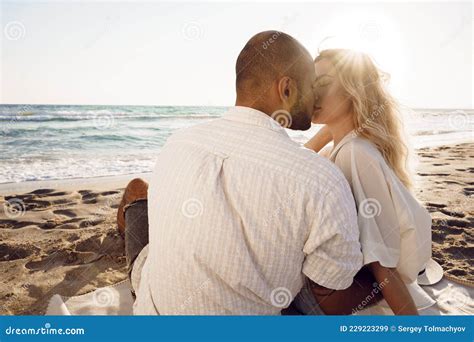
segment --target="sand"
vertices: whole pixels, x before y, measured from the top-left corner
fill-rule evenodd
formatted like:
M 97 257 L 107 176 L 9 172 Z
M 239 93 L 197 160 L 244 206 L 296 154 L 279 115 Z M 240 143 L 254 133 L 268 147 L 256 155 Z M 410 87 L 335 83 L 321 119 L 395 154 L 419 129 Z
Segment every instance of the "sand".
M 124 243 L 117 231 L 115 223 L 116 210 L 124 187 L 134 175 L 115 178 L 42 182 L 0 187 L 0 254 L 0 273 L 2 277 L 0 284 L 0 314 L 44 314 L 49 298 L 56 293 L 66 296 L 83 294 L 96 288 L 115 283 L 126 278 Z M 462 279 L 474 281 L 473 262 L 474 249 L 472 233 L 474 205 L 472 196 L 474 192 L 473 167 L 474 143 L 419 149 L 421 159 L 417 169 L 416 195 L 426 206 L 433 216 L 433 256 L 443 267 L 449 275 Z
M 433 148 L 425 148 L 417 151 L 420 157 L 420 164 L 418 168 L 416 194 L 418 198 L 430 212 L 433 219 L 432 231 L 433 247 L 433 258 L 441 264 L 446 274 L 464 280 L 474 281 L 474 147 L 473 143 L 450 146 L 444 146 Z

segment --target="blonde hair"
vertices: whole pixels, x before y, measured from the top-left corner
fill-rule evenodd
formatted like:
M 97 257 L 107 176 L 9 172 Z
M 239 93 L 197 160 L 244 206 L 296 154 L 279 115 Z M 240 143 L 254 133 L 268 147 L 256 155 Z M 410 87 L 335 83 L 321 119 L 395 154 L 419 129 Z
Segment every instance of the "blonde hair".
M 409 151 L 404 134 L 404 131 L 398 104 L 385 88 L 385 81 L 389 79 L 387 74 L 378 69 L 372 60 L 367 54 L 344 49 L 330 49 L 321 51 L 316 58 L 315 62 L 325 59 L 329 60 L 335 68 L 337 76 L 351 103 L 351 108 L 354 114 L 353 119 L 356 134 L 370 141 L 375 145 L 401 182 L 409 189 L 413 186 L 408 166 Z

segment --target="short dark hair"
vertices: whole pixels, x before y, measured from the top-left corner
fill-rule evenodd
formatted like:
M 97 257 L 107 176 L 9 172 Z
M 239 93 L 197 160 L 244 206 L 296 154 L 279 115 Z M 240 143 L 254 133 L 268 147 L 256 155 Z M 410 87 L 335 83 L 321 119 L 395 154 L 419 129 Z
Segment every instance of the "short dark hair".
M 269 87 L 272 82 L 279 77 L 288 76 L 294 79 L 299 83 L 301 65 L 297 61 L 303 56 L 310 56 L 306 49 L 295 39 L 288 34 L 278 31 L 264 31 L 253 36 L 246 44 L 238 56 L 236 64 L 236 85 L 237 93 L 241 92 L 245 93 L 258 90 L 264 90 Z

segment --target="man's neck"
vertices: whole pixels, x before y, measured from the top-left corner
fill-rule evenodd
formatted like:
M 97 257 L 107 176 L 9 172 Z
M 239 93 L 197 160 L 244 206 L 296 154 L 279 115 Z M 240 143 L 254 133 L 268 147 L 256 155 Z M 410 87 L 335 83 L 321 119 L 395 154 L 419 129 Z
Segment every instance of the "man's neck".
M 272 112 L 273 111 L 269 111 L 268 108 L 264 108 L 266 107 L 258 104 L 258 103 L 250 101 L 248 101 L 237 99 L 235 103 L 235 106 L 239 106 L 251 108 L 257 110 L 266 114 L 270 116 Z

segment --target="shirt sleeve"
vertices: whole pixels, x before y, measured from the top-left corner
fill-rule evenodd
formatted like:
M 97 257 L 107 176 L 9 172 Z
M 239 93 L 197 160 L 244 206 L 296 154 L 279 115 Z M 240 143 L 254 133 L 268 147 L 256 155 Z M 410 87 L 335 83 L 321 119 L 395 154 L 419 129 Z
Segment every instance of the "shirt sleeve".
M 316 217 L 313 221 L 308 239 L 305 243 L 303 250 L 305 257 L 302 270 L 305 275 L 317 284 L 331 289 L 340 290 L 348 288 L 352 283 L 355 275 L 360 269 L 362 265 L 362 257 L 359 240 L 359 233 L 357 225 L 357 219 L 354 201 L 347 183 L 343 178 L 339 183 L 327 191 L 323 198 L 315 199 L 315 203 L 319 203 Z
M 379 262 L 382 266 L 392 268 L 396 267 L 400 258 L 400 244 L 401 238 L 400 225 L 391 191 L 391 186 L 384 171 L 381 160 L 375 156 L 373 151 L 367 149 L 363 146 L 348 143 L 347 147 L 340 150 L 336 159 L 336 163 L 350 182 L 358 211 L 358 224 L 360 232 L 360 241 L 362 249 L 364 265 L 374 262 Z

